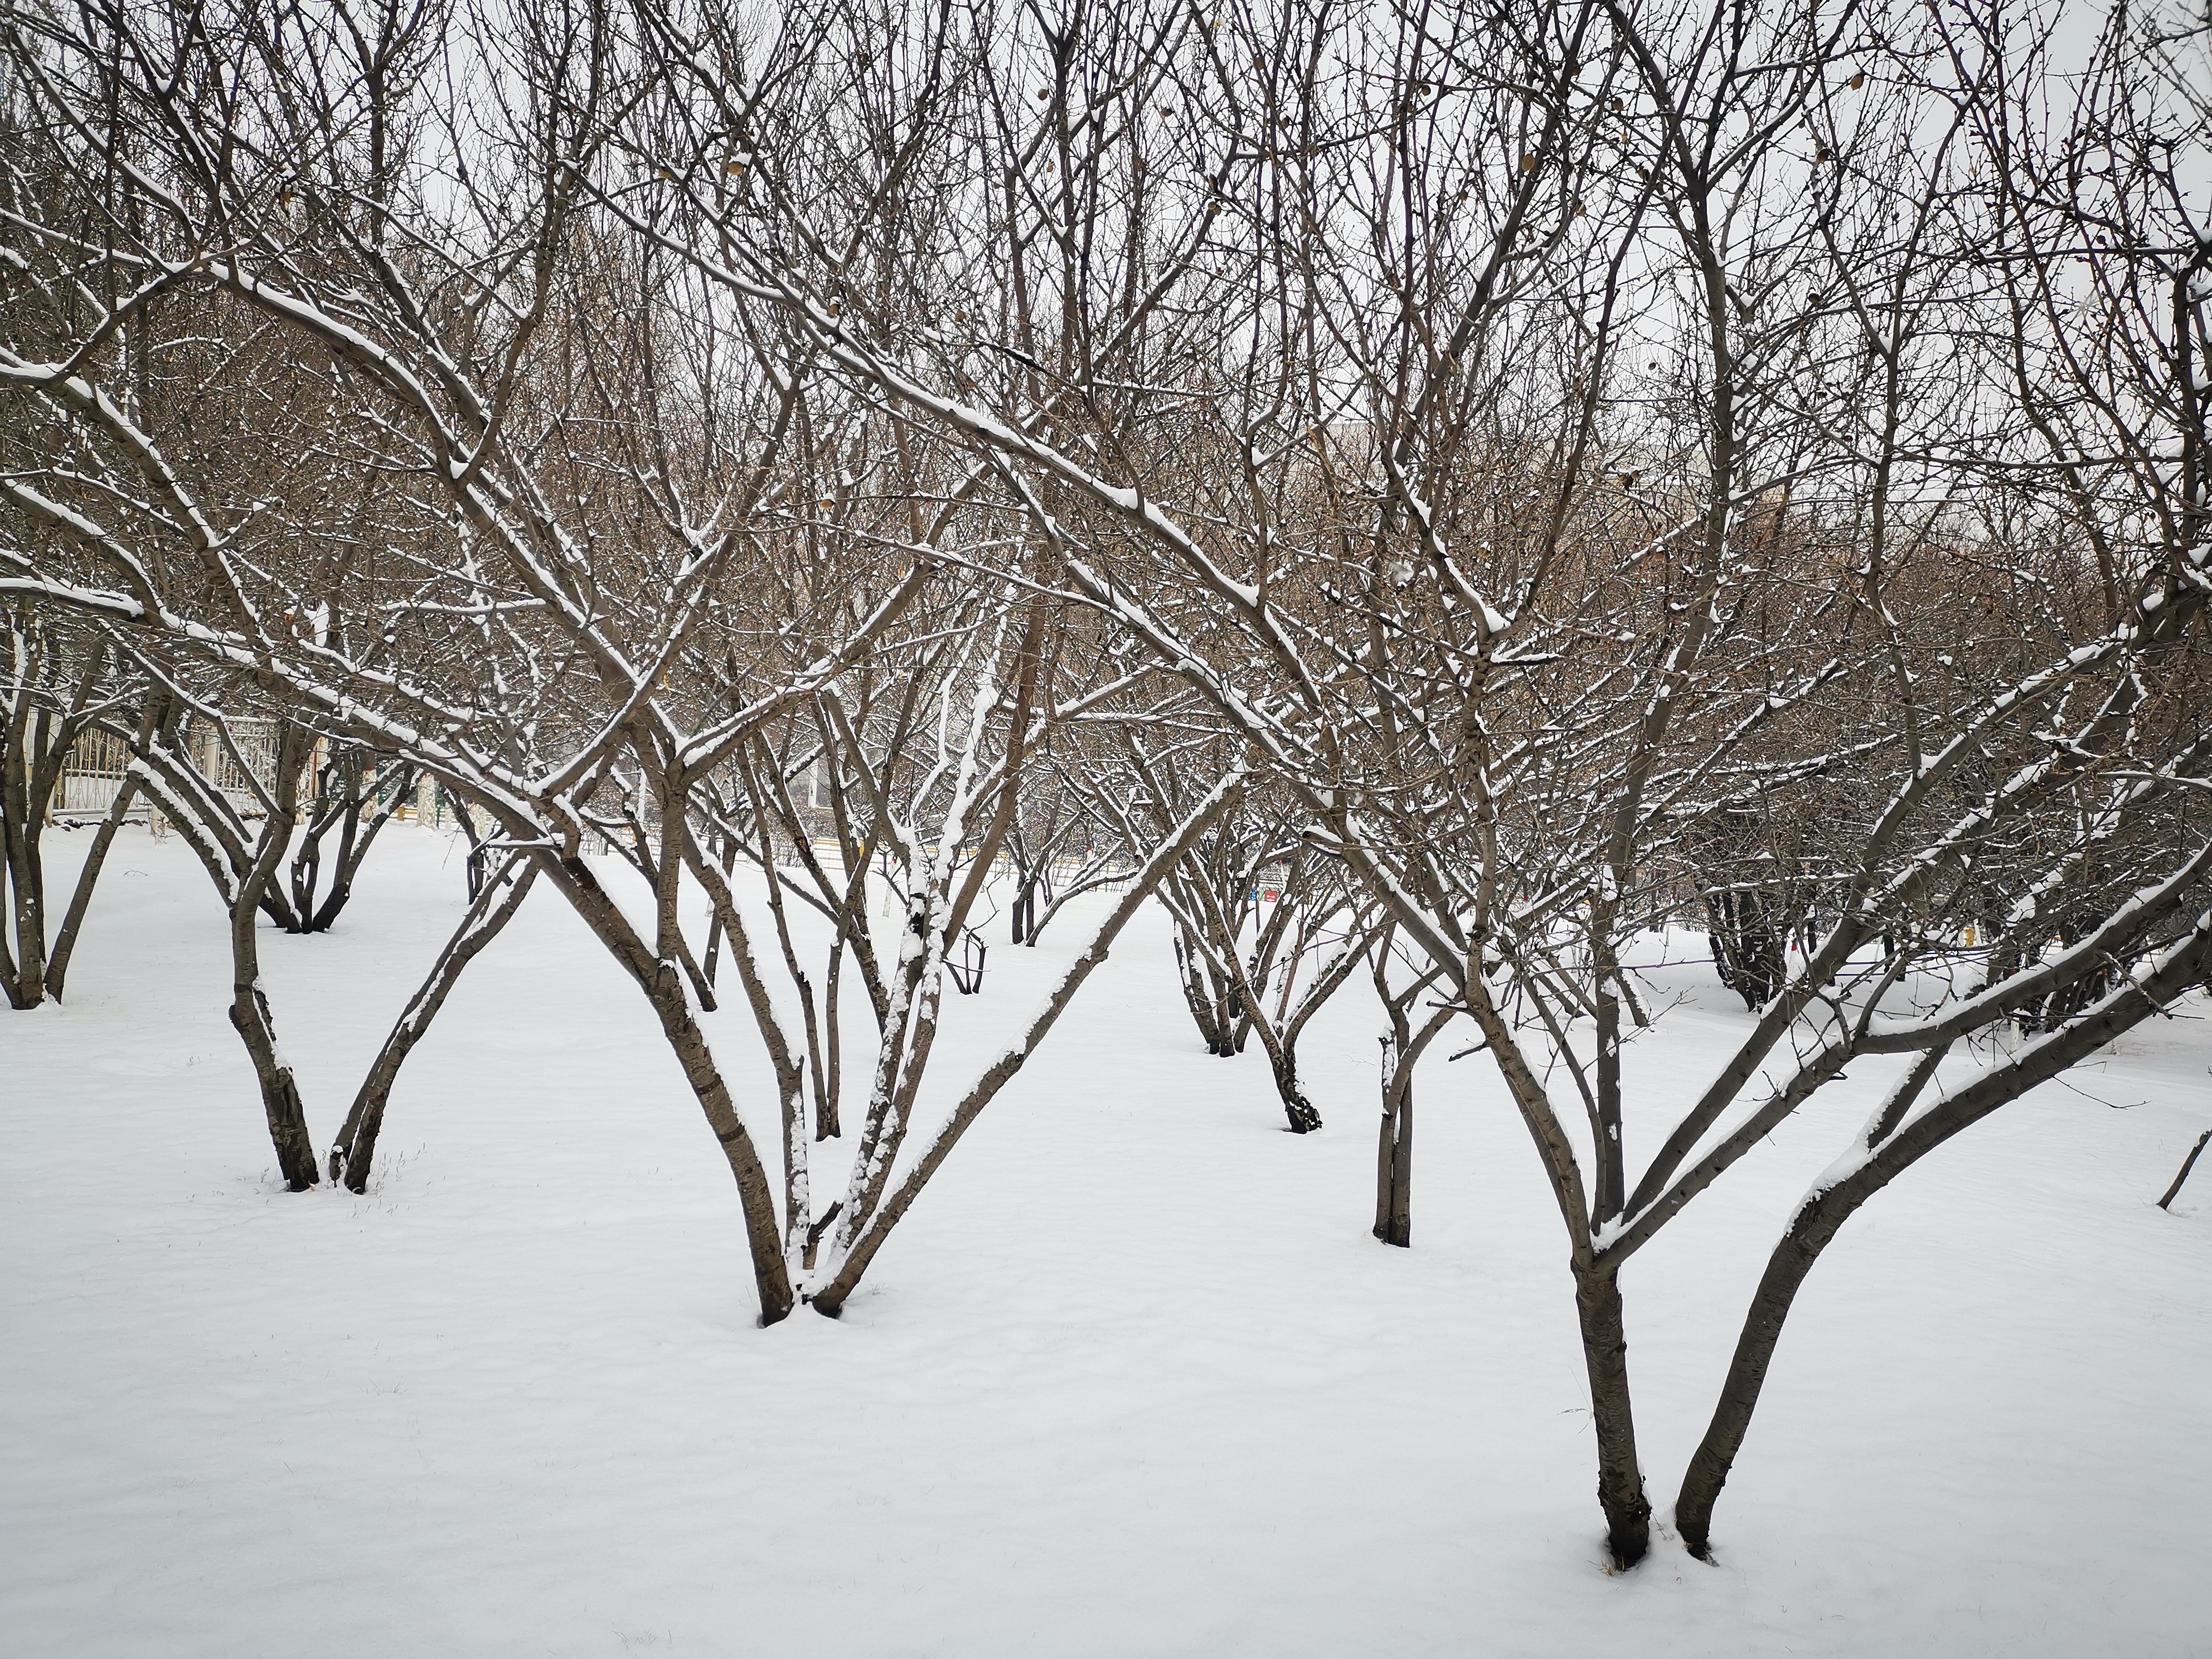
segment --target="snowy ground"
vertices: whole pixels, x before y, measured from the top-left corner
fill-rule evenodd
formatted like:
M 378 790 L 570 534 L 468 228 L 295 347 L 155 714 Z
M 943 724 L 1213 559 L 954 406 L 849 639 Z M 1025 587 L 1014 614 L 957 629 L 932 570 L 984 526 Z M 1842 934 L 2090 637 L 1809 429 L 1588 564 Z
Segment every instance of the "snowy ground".
M 1719 1565 L 1692 1562 L 1669 1535 L 1634 1574 L 1605 1573 L 1561 1237 L 1524 1137 L 1480 1060 L 1424 1069 L 1413 1251 L 1370 1239 L 1374 1022 L 1355 987 L 1305 1047 L 1325 1133 L 1282 1134 L 1261 1058 L 1208 1059 L 1175 1000 L 1162 932 L 1140 926 L 925 1196 L 843 1319 L 754 1329 L 734 1193 L 642 1004 L 549 891 L 477 964 L 401 1082 L 374 1193 L 276 1191 L 249 1071 L 223 1016 L 228 973 L 210 887 L 183 845 L 131 834 L 112 861 L 67 1007 L 0 1019 L 0 1652 L 12 1656 L 769 1654 L 870 1656 L 2212 1655 L 2203 1493 L 2212 1486 L 2212 1170 L 2166 1215 L 2153 1202 L 2212 1109 L 2204 1005 L 1964 1137 L 1856 1218 L 1808 1287 L 1718 1520 Z M 1865 1114 L 1863 1093 L 1788 1128 L 1626 1271 L 1644 1461 L 1662 1514 L 1705 1417 L 1745 1297 L 1784 1215 Z M 396 829 L 336 935 L 264 944 L 280 1031 L 325 1138 L 409 986 L 459 909 L 460 869 L 441 837 Z M 1644 1088 L 1692 1074 L 1739 1019 L 1711 996 L 1634 1054 Z M 966 1052 L 1054 951 L 996 948 Z M 735 1062 L 744 1033 L 722 1015 L 717 1046 Z

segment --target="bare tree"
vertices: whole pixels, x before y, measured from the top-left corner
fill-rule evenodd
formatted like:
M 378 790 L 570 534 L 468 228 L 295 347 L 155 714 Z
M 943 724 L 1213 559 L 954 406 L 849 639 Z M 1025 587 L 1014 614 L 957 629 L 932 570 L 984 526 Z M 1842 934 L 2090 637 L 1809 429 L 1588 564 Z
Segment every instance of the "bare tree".
M 1960 549 L 1961 494 L 1995 511 L 2020 492 L 2008 434 L 1991 428 L 1984 244 L 1960 137 L 1982 88 L 2008 84 L 1995 60 L 1927 104 L 1917 76 L 1944 47 L 1923 24 L 1875 11 L 1592 6 L 1470 18 L 1438 33 L 1411 14 L 1350 40 L 1231 26 L 1175 59 L 1176 29 L 1139 13 L 1093 24 L 1206 87 L 1218 175 L 1154 167 L 1127 87 L 1070 73 L 1112 54 L 1079 27 L 1025 41 L 1042 92 L 1034 121 L 977 86 L 972 121 L 947 117 L 969 62 L 946 51 L 906 101 L 901 166 L 948 183 L 931 201 L 971 215 L 943 245 L 863 191 L 842 249 L 800 229 L 772 187 L 739 206 L 693 188 L 701 269 L 805 330 L 827 364 L 983 457 L 1052 553 L 1063 600 L 1108 615 L 1188 684 L 1303 804 L 1315 842 L 1345 860 L 1470 1018 L 1540 1154 L 1569 1238 L 1612 1553 L 1626 1565 L 1649 1547 L 1618 1273 L 1629 1255 L 1860 1053 L 1913 1056 L 1851 1179 L 1817 1194 L 1790 1234 L 1795 1273 L 1860 1198 L 1932 1146 L 2165 1005 L 2200 967 L 2203 930 L 2184 924 L 2126 985 L 2089 995 L 2033 1049 L 1928 1108 L 1918 1099 L 1951 1045 L 2165 935 L 2202 878 L 2202 848 L 2172 816 L 2197 763 L 2193 737 L 2148 713 L 2186 702 L 2203 557 L 2194 499 L 2166 477 L 2163 562 L 2120 561 L 2106 619 L 2055 653 L 1944 669 L 1929 567 Z M 1772 893 L 1744 864 L 1771 846 L 1697 847 L 1690 828 L 1744 810 L 1802 823 L 1832 787 L 1860 804 L 1791 856 L 1793 969 L 1761 947 L 1753 1025 L 1637 1174 L 1626 1157 L 1621 1051 L 1643 1010 L 1623 951 L 1675 908 L 1684 872 L 1706 871 L 1709 892 Z M 2085 868 L 2117 818 L 2174 825 L 2141 884 L 2036 967 L 1980 991 L 1934 972 L 1959 950 L 1982 855 L 2030 823 L 2057 836 L 2061 869 Z M 964 328 L 928 327 L 850 282 L 854 249 L 895 249 L 911 294 L 975 293 Z M 1187 282 L 1216 302 L 1206 345 L 1156 319 L 1146 301 Z M 1721 1423 L 1677 1510 L 1695 1549 L 1733 1432 Z M 2193 320 L 2148 354 L 2151 385 L 2182 386 Z M 2075 491 L 2065 538 L 2093 544 L 2110 488 Z M 1028 246 L 1083 247 L 1091 259 L 1023 282 Z M 2198 453 L 2181 404 L 2142 411 L 2106 393 L 2102 407 L 2166 419 L 2184 458 Z M 726 129 L 761 111 L 743 76 L 723 76 Z M 1121 373 L 1100 343 L 1141 340 L 1143 372 Z M 1005 373 L 975 374 L 969 340 L 1004 350 Z M 1767 1330 L 1787 1297 L 1764 1291 L 1753 1321 Z
M 1387 926 L 1373 944 L 1369 959 L 1377 999 L 1388 1023 L 1379 1039 L 1382 1058 L 1379 1070 L 1380 1118 L 1377 1138 L 1376 1214 L 1372 1230 L 1378 1241 L 1408 1249 L 1412 1241 L 1414 1078 L 1420 1057 L 1460 1011 L 1451 1002 L 1438 1004 L 1428 993 L 1444 974 L 1438 965 L 1418 961 L 1401 968 L 1402 983 L 1393 984 L 1395 928 Z
M 125 779 L 105 807 L 58 926 L 49 928 L 42 838 L 62 803 L 65 776 L 76 748 L 131 706 L 139 688 L 112 656 L 104 636 L 33 602 L 19 602 L 7 609 L 9 658 L 0 689 L 0 894 L 5 894 L 6 925 L 0 927 L 0 988 L 12 1009 L 30 1009 L 62 996 L 69 964 L 107 852 L 132 803 L 136 787 Z
M 1620 1279 L 1626 1261 L 1860 1061 L 1894 1073 L 1882 1106 L 1786 1222 L 1674 1513 L 1686 1544 L 1708 1550 L 1715 1499 L 1740 1449 L 1796 1287 L 1860 1204 L 1932 1149 L 2171 1004 L 2208 966 L 2204 611 L 2212 240 L 2191 213 L 2202 90 L 2179 64 L 2200 37 L 2118 10 L 2088 75 L 2046 74 L 2034 33 L 2005 9 L 1960 21 L 1883 1 L 1758 9 L 1705 0 L 1203 15 L 1179 6 L 862 7 L 787 17 L 774 34 L 692 0 L 504 8 L 247 8 L 167 27 L 120 3 L 8 13 L 4 599 L 95 621 L 218 733 L 250 707 L 282 722 L 257 830 L 179 758 L 180 713 L 138 734 L 142 787 L 197 823 L 244 963 L 257 908 L 319 917 L 343 886 L 371 769 L 436 778 L 469 811 L 489 878 L 365 1085 L 331 1167 L 363 1178 L 392 1068 L 534 876 L 561 892 L 651 1006 L 738 1186 L 762 1318 L 836 1312 L 963 1133 L 1156 890 L 1177 927 L 1194 1017 L 1217 1053 L 1257 1036 L 1294 1128 L 1315 1127 L 1298 1032 L 1324 996 L 1369 962 L 1389 1028 L 1376 1167 L 1378 1237 L 1409 1237 L 1414 1063 L 1463 1015 L 1538 1154 L 1567 1243 L 1608 1550 L 1620 1566 L 1650 1547 Z M 1094 874 L 1034 913 L 1064 799 L 1079 804 L 1118 887 L 1038 1011 L 927 1130 L 945 986 L 971 928 L 1009 899 L 1025 939 Z M 1695 1095 L 1630 1105 L 1625 1050 L 1664 1019 L 1633 956 L 1686 904 L 1748 1014 Z M 781 1182 L 740 1111 L 697 1018 L 732 967 L 775 1079 Z M 273 880 L 314 744 L 337 886 Z M 1265 911 L 1260 873 L 1279 863 L 1311 896 Z M 842 1197 L 817 1212 L 813 1160 L 848 1156 Z

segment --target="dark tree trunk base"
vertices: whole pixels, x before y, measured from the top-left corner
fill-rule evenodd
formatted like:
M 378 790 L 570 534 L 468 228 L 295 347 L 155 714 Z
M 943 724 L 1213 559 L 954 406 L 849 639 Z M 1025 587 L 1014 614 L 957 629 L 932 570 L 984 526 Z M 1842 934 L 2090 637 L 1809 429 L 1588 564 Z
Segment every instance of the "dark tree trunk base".
M 1413 1146 L 1413 1102 L 1410 1086 L 1400 1090 L 1395 1106 L 1387 1108 L 1380 1118 L 1377 1150 L 1377 1204 L 1373 1234 L 1380 1242 L 1399 1248 L 1410 1248 L 1410 1211 Z
M 1612 1273 L 1593 1271 L 1577 1274 L 1577 1299 L 1599 1454 L 1598 1498 L 1607 1525 L 1607 1547 L 1614 1569 L 1624 1571 L 1638 1564 L 1649 1552 L 1650 1506 L 1645 1492 L 1637 1451 L 1627 1367 L 1625 1323 L 1618 1280 Z
M 301 1192 L 316 1186 L 319 1177 L 316 1155 L 305 1120 L 303 1104 L 291 1070 L 278 1060 L 264 1006 L 242 1011 L 243 995 L 230 1011 L 231 1022 L 246 1045 L 257 1072 L 271 1141 L 288 1191 Z M 252 999 L 258 1006 L 258 993 Z

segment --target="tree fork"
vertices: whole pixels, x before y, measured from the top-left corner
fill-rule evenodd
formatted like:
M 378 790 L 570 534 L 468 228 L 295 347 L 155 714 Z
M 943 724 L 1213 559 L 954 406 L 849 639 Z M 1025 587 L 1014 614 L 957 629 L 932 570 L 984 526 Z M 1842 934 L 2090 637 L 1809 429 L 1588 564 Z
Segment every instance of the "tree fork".
M 1413 1134 L 1413 1103 L 1410 1075 L 1403 1073 L 1404 1052 L 1408 1044 L 1403 1016 L 1394 1004 L 1390 1009 L 1395 1030 L 1380 1039 L 1382 1051 L 1381 1086 L 1382 1107 L 1378 1132 L 1376 1216 L 1371 1233 L 1378 1241 L 1401 1248 L 1410 1248 L 1410 1196 Z
M 287 721 L 278 736 L 274 799 L 264 821 L 258 855 L 238 890 L 231 911 L 234 996 L 228 1017 L 247 1049 L 257 1074 L 271 1141 L 289 1191 L 313 1188 L 319 1178 L 317 1162 L 295 1078 L 276 1044 L 270 1008 L 261 984 L 256 932 L 260 905 L 291 841 L 297 800 L 297 787 L 307 738 Z

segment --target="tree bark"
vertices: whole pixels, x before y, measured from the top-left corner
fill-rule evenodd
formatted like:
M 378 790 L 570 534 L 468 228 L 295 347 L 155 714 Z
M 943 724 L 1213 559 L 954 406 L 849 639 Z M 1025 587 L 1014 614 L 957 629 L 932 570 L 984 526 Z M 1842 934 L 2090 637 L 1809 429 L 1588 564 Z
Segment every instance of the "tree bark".
M 1401 1089 L 1395 1085 L 1395 1077 L 1386 1076 L 1382 1090 L 1382 1107 L 1378 1133 L 1376 1210 L 1372 1234 L 1382 1243 L 1401 1248 L 1410 1248 L 1410 1197 L 1413 1142 L 1413 1099 L 1410 1084 Z
M 1425 1048 L 1455 1017 L 1451 1006 L 1441 1007 L 1415 1032 L 1408 1015 L 1412 1002 L 1432 981 L 1432 973 L 1394 994 L 1388 978 L 1389 947 L 1386 939 L 1372 963 L 1376 986 L 1391 1026 L 1382 1037 L 1381 1096 L 1382 1116 L 1378 1130 L 1376 1210 L 1372 1234 L 1383 1243 L 1410 1249 L 1410 1215 L 1413 1140 L 1413 1086 L 1415 1069 Z
M 738 1188 L 760 1308 L 761 1325 L 777 1323 L 791 1313 L 794 1299 L 778 1226 L 773 1188 L 750 1136 L 741 1121 L 703 1036 L 693 1018 L 677 969 L 665 963 L 647 994 L 671 1046 L 725 1156 Z
M 1755 1292 L 1709 1428 L 1688 1465 L 1676 1504 L 1675 1522 L 1690 1554 L 1711 1561 L 1711 1522 L 1717 1500 L 1741 1449 L 1784 1326 L 1797 1291 L 1829 1241 L 1862 1200 L 1839 1186 L 1811 1200 L 1800 1212 L 1774 1249 Z
M 1598 1498 L 1607 1525 L 1607 1545 L 1614 1567 L 1624 1570 L 1636 1565 L 1649 1552 L 1650 1510 L 1637 1453 L 1622 1303 L 1615 1271 L 1595 1267 L 1577 1269 L 1577 1305 L 1590 1393 L 1599 1461 Z
M 804 1267 L 811 1218 L 811 1163 L 806 1148 L 803 1093 L 805 1062 L 791 1042 L 760 970 L 750 935 L 725 876 L 716 870 L 704 846 L 690 834 L 666 850 L 669 857 L 688 863 L 710 899 L 714 916 L 722 926 L 740 981 L 777 1080 L 785 1189 L 783 1231 L 786 1279 L 794 1278 Z M 763 872 L 769 885 L 771 911 L 789 973 L 811 1017 L 812 994 L 799 969 L 787 934 L 770 848 L 763 842 Z
M 2208 1130 L 2200 1136 L 2181 1165 L 2171 1185 L 2158 1202 L 2158 1207 L 2163 1210 L 2170 1209 L 2171 1203 L 2179 1194 L 2208 1143 L 2212 1141 L 2212 1130 Z
M 67 972 L 94 890 L 118 832 L 138 791 L 136 779 L 126 776 L 92 842 L 55 939 L 46 969 L 47 992 L 58 1001 L 64 994 Z
M 1285 1110 L 1288 1132 L 1298 1134 L 1310 1133 L 1324 1127 L 1317 1109 L 1304 1093 L 1297 1079 L 1295 1052 L 1277 1048 L 1269 1055 L 1273 1080 Z
M 1178 974 L 1186 1004 L 1209 1054 L 1229 1058 L 1235 1054 L 1216 998 L 1211 994 L 1201 964 L 1201 953 L 1190 940 L 1189 930 L 1179 921 L 1176 926 L 1175 945 Z
M 1412 1117 L 1410 1079 L 1401 1089 L 1401 1073 L 1410 1040 L 1409 1024 L 1400 1005 L 1386 997 L 1386 1006 L 1393 1028 L 1380 1039 L 1382 1055 L 1380 1089 L 1382 1112 L 1378 1131 L 1376 1198 L 1373 1236 L 1382 1242 L 1401 1248 L 1410 1248 L 1410 1192 Z M 1376 970 L 1378 990 L 1389 991 L 1380 963 Z
M 794 1300 L 791 1277 L 786 1267 L 773 1189 L 753 1140 L 738 1113 L 708 1043 L 692 1015 L 682 971 L 672 962 L 656 959 L 581 858 L 565 857 L 552 867 L 557 884 L 583 920 L 643 991 L 723 1152 L 738 1188 L 763 1325 L 776 1323 L 789 1315 Z
M 14 779 L 9 779 L 8 799 L 0 804 L 0 837 L 4 837 L 5 884 L 11 889 L 15 946 L 11 958 L 4 938 L 0 938 L 0 984 L 14 1009 L 27 1010 L 39 1006 L 46 998 L 46 933 L 42 866 L 37 838 L 38 826 L 20 817 Z
M 378 774 L 372 782 L 366 776 L 366 761 L 357 754 L 350 760 L 351 774 L 345 786 L 349 792 L 337 816 L 340 839 L 329 890 L 318 903 L 315 892 L 320 869 L 319 838 L 330 825 L 327 819 L 310 827 L 315 842 L 295 860 L 293 872 L 294 911 L 301 933 L 328 932 L 349 900 L 356 876 L 381 830 L 412 794 L 418 772 L 411 766 L 400 768 L 396 777 Z
M 1384 1060 L 1381 1087 L 1382 1113 L 1378 1132 L 1376 1207 L 1373 1234 L 1381 1242 L 1401 1248 L 1410 1248 L 1410 1212 L 1413 1125 L 1412 1076 L 1407 1035 L 1401 1030 L 1383 1041 Z M 1393 1018 L 1402 1028 L 1402 1019 Z
M 279 738 L 274 809 L 265 817 L 256 857 L 240 885 L 230 911 L 234 993 L 228 1017 L 248 1051 L 259 1083 L 269 1132 L 288 1190 L 301 1192 L 317 1184 L 317 1163 L 295 1076 L 276 1043 L 270 1012 L 260 980 L 257 934 L 259 903 L 287 850 L 294 828 L 300 760 L 295 751 L 306 739 L 287 724 Z
M 0 742 L 0 890 L 10 892 L 15 949 L 9 951 L 3 923 L 0 923 L 0 988 L 14 1009 L 27 1010 L 40 1006 L 46 999 L 46 947 L 43 870 L 39 842 L 48 802 L 38 787 L 40 738 L 51 724 L 52 715 L 35 709 L 27 689 L 18 696 Z

